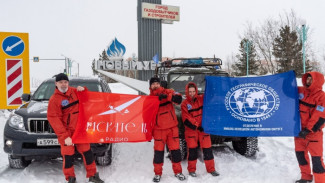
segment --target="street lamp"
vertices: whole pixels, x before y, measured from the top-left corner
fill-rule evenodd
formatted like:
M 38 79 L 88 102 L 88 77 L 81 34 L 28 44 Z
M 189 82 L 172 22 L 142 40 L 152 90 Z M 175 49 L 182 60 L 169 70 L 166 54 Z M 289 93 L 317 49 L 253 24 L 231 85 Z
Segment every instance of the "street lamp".
M 78 67 L 77 77 L 78 75 L 79 77 L 79 63 L 74 60 L 70 60 L 72 59 L 62 54 L 60 55 L 64 57 L 65 57 L 65 66 L 66 74 L 69 76 L 71 76 L 72 72 L 71 71 L 72 67 L 72 63 L 74 62 L 77 63 Z
M 306 72 L 305 67 L 305 43 L 307 39 L 307 35 L 308 27 L 306 27 L 306 21 L 303 21 L 301 22 L 302 26 L 300 30 L 298 27 L 298 32 L 300 36 L 300 40 L 302 44 L 303 60 L 303 73 L 305 73 Z
M 303 64 L 304 74 L 306 72 L 305 69 L 305 43 L 307 38 L 306 31 L 306 25 L 304 25 L 306 24 L 302 25 L 302 40 L 303 54 Z
M 70 62 L 70 58 L 62 54 L 60 55 L 64 57 L 65 57 L 65 75 L 66 73 L 69 77 L 70 74 L 69 69 Z
M 249 70 L 249 52 L 251 44 L 249 40 L 245 40 L 244 45 L 244 47 L 246 51 L 247 66 L 247 76 L 248 78 Z
M 77 74 L 78 72 L 77 76 L 79 77 L 79 63 L 77 63 L 78 67 L 78 71 Z

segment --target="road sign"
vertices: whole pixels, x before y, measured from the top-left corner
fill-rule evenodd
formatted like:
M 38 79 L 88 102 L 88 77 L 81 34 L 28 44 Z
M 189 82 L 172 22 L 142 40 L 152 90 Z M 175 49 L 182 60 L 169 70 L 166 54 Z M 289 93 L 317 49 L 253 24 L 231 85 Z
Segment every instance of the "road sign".
M 29 68 L 29 46 L 28 33 L 18 33 L 4 32 L 0 32 L 0 41 L 1 45 L 0 54 L 0 101 L 0 109 L 14 109 L 18 107 L 22 104 L 21 97 L 22 93 L 30 93 Z
M 39 57 L 33 57 L 33 62 L 39 62 Z
M 14 36 L 9 36 L 5 38 L 2 43 L 2 48 L 5 53 L 10 56 L 18 56 L 24 52 L 25 46 L 24 42 L 20 37 Z

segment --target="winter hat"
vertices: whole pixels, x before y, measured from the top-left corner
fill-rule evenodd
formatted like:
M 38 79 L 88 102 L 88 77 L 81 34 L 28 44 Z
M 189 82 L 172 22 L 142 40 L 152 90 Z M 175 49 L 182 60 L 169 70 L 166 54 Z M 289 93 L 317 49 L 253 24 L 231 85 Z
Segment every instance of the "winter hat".
M 55 75 L 55 81 L 57 82 L 62 80 L 66 80 L 69 81 L 68 76 L 66 74 L 62 73 Z
M 152 83 L 156 82 L 160 83 L 160 79 L 157 77 L 152 77 L 149 82 L 149 83 L 151 87 Z

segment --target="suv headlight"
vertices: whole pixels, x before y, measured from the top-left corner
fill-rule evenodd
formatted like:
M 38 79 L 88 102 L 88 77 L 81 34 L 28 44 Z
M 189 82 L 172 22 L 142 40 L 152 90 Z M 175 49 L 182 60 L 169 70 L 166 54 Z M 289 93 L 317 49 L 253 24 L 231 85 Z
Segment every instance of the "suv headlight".
M 25 130 L 25 128 L 24 124 L 23 119 L 20 115 L 14 114 L 12 114 L 9 118 L 9 126 L 13 127 L 13 128 L 21 130 Z

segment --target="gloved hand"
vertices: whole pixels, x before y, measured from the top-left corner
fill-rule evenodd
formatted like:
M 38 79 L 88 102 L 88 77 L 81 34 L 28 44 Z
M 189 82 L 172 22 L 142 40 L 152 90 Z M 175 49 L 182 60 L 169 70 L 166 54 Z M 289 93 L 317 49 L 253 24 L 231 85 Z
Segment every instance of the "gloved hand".
M 182 100 L 182 96 L 180 95 L 173 95 L 172 97 L 172 101 L 178 104 L 181 104 Z
M 306 128 L 304 128 L 304 129 L 300 131 L 298 137 L 303 138 L 305 139 L 306 137 L 311 131 Z
M 197 126 L 197 130 L 200 130 L 198 131 L 203 132 L 205 130 L 201 127 L 203 126 L 199 126 L 198 128 Z
M 160 94 L 159 97 L 160 102 L 163 98 L 164 99 L 168 97 L 167 96 L 166 94 Z

